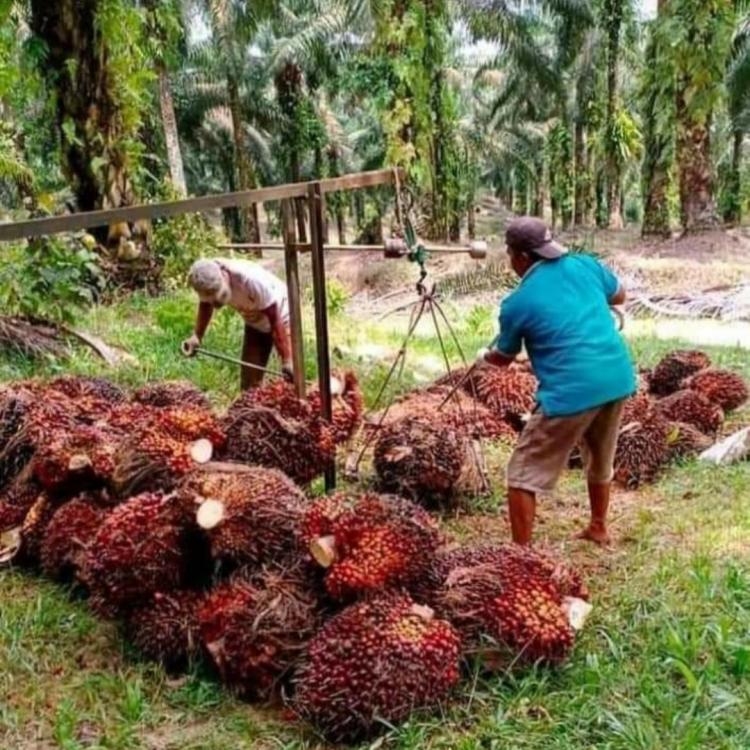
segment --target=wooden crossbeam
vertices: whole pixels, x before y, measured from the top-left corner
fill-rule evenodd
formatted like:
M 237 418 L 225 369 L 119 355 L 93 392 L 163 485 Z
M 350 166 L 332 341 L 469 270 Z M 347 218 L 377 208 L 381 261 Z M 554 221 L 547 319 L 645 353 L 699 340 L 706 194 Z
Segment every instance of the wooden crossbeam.
M 73 231 L 123 222 L 131 223 L 143 219 L 149 220 L 189 213 L 193 213 L 308 196 L 310 186 L 316 182 L 299 182 L 245 191 L 211 195 L 172 201 L 80 213 L 0 224 L 0 243 L 28 238 Z M 343 190 L 356 189 L 392 183 L 394 179 L 394 169 L 375 170 L 317 181 L 320 186 L 321 194 Z

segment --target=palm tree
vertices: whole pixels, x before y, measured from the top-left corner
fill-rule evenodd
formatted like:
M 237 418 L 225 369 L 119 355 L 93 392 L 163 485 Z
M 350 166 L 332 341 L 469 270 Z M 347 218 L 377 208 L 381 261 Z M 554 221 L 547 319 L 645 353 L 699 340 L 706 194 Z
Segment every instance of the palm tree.
M 725 192 L 726 196 L 723 217 L 727 223 L 738 224 L 742 216 L 741 191 L 741 168 L 744 139 L 746 133 L 750 127 L 750 16 L 745 12 L 740 19 L 733 40 L 726 79 L 727 97 L 727 106 L 732 132 L 732 148 L 730 168 Z
M 664 19 L 668 0 L 659 0 L 656 20 L 652 23 L 646 57 L 642 90 L 644 134 L 644 158 L 642 168 L 643 211 L 642 236 L 649 236 L 667 238 L 671 236 L 671 224 L 668 198 L 675 147 L 675 72 L 670 53 L 670 41 Z
M 735 13 L 732 0 L 719 0 L 709 3 L 699 0 L 671 0 L 668 9 L 668 30 L 671 40 L 676 72 L 676 158 L 679 174 L 679 188 L 683 230 L 687 233 L 696 232 L 716 227 L 719 223 L 714 192 L 715 185 L 714 168 L 711 155 L 711 128 L 715 109 L 721 98 L 725 75 L 726 63 L 731 45 Z

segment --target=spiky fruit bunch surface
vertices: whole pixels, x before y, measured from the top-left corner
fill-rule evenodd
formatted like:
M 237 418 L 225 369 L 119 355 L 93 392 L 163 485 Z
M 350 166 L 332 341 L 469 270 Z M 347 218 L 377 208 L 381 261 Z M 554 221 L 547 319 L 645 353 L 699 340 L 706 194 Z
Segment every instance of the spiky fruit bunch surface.
M 360 495 L 338 494 L 319 499 L 306 511 L 302 526 L 302 535 L 314 559 L 327 569 L 325 580 L 326 589 L 333 598 L 341 600 L 395 586 L 407 586 L 417 580 L 433 563 L 436 551 L 442 540 L 437 523 L 424 509 L 401 497 L 367 493 Z
M 649 415 L 654 406 L 655 402 L 651 396 L 643 390 L 639 390 L 636 394 L 626 400 L 623 406 L 621 424 L 626 425 L 632 422 L 641 421 Z
M 520 428 L 526 415 L 533 411 L 536 401 L 538 382 L 533 374 L 521 368 L 500 368 L 489 365 L 484 365 L 476 368 L 465 381 L 463 386 L 465 391 L 485 404 L 502 418 L 507 420 Z
M 713 440 L 692 425 L 676 422 L 670 422 L 668 428 L 666 441 L 669 460 L 695 457 L 707 449 L 713 444 Z
M 691 424 L 706 435 L 715 435 L 723 423 L 724 415 L 722 408 L 716 404 L 711 402 L 699 392 L 691 390 L 681 390 L 660 400 L 654 409 L 666 420 Z
M 748 386 L 741 376 L 731 371 L 719 369 L 707 369 L 699 372 L 684 381 L 682 387 L 698 392 L 711 402 L 719 406 L 725 411 L 733 411 L 743 405 L 749 399 Z
M 345 373 L 334 373 L 334 379 L 339 388 L 333 393 L 332 410 L 334 437 L 336 444 L 343 444 L 350 440 L 361 425 L 364 408 L 364 401 L 357 377 L 354 373 L 349 371 Z M 309 395 L 308 400 L 313 409 L 320 413 L 322 409 L 320 391 L 316 388 Z
M 319 411 L 313 409 L 308 401 L 298 399 L 291 385 L 279 382 L 248 391 L 235 402 L 229 410 L 223 424 L 227 440 L 224 457 L 230 460 L 282 470 L 295 481 L 305 484 L 321 474 L 335 458 L 335 436 L 333 427 L 324 421 Z
M 159 493 L 147 493 L 132 498 L 110 512 L 85 550 L 81 578 L 92 594 L 92 602 L 97 610 L 105 615 L 115 614 L 136 604 L 157 591 L 178 588 L 183 581 L 186 568 L 186 543 L 191 519 L 184 504 L 176 496 Z
M 186 501 L 197 509 L 197 521 L 210 540 L 212 555 L 219 559 L 228 559 L 238 563 L 260 563 L 282 559 L 297 549 L 299 525 L 306 502 L 302 491 L 282 472 L 261 467 L 238 467 L 244 470 L 235 473 L 228 471 L 198 471 L 186 478 L 179 491 Z
M 161 663 L 169 668 L 178 668 L 183 666 L 200 651 L 200 642 L 198 618 L 198 611 L 206 595 L 201 592 L 189 590 L 174 590 L 166 592 L 157 591 L 142 605 L 133 610 L 128 616 L 125 623 L 126 636 L 145 657 Z
M 32 478 L 25 474 L 16 478 L 0 495 L 0 532 L 4 532 L 22 525 L 32 506 L 43 493 L 43 488 Z
M 369 424 L 376 425 L 381 423 L 388 425 L 405 418 L 427 418 L 447 429 L 455 431 L 470 438 L 479 438 L 516 440 L 517 432 L 510 423 L 502 419 L 493 411 L 461 390 L 454 391 L 451 387 L 444 385 L 437 385 L 424 390 L 414 391 L 392 404 L 383 418 L 382 413 L 372 415 L 368 418 Z
M 460 631 L 464 639 L 467 652 L 482 652 L 485 656 L 498 651 L 512 659 L 557 661 L 565 656 L 572 645 L 572 633 L 562 606 L 563 597 L 588 598 L 588 590 L 575 570 L 541 553 L 514 545 L 470 548 L 461 548 L 442 554 L 426 580 L 431 589 L 424 592 L 441 614 L 449 619 Z M 499 648 L 487 646 L 487 637 Z
M 69 430 L 51 430 L 50 438 L 37 449 L 33 459 L 32 466 L 35 476 L 45 488 L 54 491 L 73 484 L 80 486 L 93 483 L 103 484 L 111 478 L 114 468 L 114 456 L 117 438 L 110 431 L 87 425 L 78 425 Z
M 104 421 L 104 424 L 112 430 L 121 432 L 126 435 L 149 424 L 153 417 L 153 412 L 152 408 L 139 403 L 126 402 L 121 404 L 114 405 Z
M 153 411 L 149 419 L 129 436 L 122 441 L 115 453 L 112 483 L 117 492 L 124 496 L 140 491 L 172 489 L 180 479 L 196 467 L 211 460 L 215 450 L 223 444 L 225 437 L 217 422 L 210 413 L 195 409 L 163 409 Z
M 57 508 L 45 530 L 40 552 L 41 567 L 45 574 L 54 579 L 64 581 L 74 580 L 78 575 L 83 564 L 86 549 L 95 537 L 107 514 L 107 510 L 99 506 L 85 495 L 68 502 Z
M 465 441 L 461 435 L 430 422 L 429 414 L 424 418 L 416 419 L 406 418 L 384 428 L 379 433 L 374 450 L 374 465 L 383 488 L 422 501 L 441 501 L 451 497 L 454 493 L 467 457 Z
M 649 375 L 649 385 L 652 393 L 658 396 L 666 396 L 679 390 L 684 379 L 711 365 L 710 357 L 703 352 L 695 350 L 676 350 L 666 355 L 657 365 Z
M 320 625 L 321 619 L 316 600 L 300 570 L 278 570 L 270 568 L 248 575 L 237 575 L 211 592 L 199 610 L 200 635 L 205 649 L 223 680 L 245 696 L 267 700 L 278 695 L 290 671 L 299 659 L 307 643 Z
M 167 381 L 163 382 L 151 383 L 140 388 L 133 393 L 133 400 L 138 403 L 157 408 L 180 407 L 195 407 L 205 410 L 210 410 L 211 405 L 206 395 L 189 381 Z
M 330 740 L 336 742 L 353 742 L 367 738 L 404 719 L 414 710 L 434 708 L 447 697 L 459 679 L 460 636 L 449 623 L 435 618 L 429 608 L 416 605 L 410 596 L 400 593 L 389 593 L 350 606 L 329 620 L 310 643 L 306 659 L 297 677 L 294 704 L 297 712 Z
M 62 376 L 49 381 L 47 388 L 60 392 L 69 398 L 75 400 L 92 398 L 113 403 L 123 402 L 126 398 L 125 392 L 118 386 L 105 378 L 77 376 Z
M 639 422 L 633 422 L 623 427 L 618 437 L 614 463 L 614 480 L 623 487 L 634 489 L 644 483 L 652 482 L 669 458 L 667 439 L 669 431 L 669 422 L 656 413 Z

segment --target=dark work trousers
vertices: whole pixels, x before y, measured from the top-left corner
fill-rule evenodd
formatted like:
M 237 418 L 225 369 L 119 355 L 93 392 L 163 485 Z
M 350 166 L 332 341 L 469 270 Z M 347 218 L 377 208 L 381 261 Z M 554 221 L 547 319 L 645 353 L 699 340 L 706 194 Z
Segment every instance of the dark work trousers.
M 246 324 L 244 334 L 241 360 L 262 367 L 267 367 L 273 346 L 273 340 L 271 334 L 262 332 Z M 260 370 L 247 367 L 241 367 L 240 386 L 242 391 L 260 386 L 265 374 Z

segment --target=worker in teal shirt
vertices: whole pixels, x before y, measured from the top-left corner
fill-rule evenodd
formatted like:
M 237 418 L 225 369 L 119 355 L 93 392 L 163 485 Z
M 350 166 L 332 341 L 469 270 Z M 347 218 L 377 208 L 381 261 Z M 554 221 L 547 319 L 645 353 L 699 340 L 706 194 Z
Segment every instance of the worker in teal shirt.
M 575 446 L 580 445 L 586 468 L 592 519 L 580 537 L 602 544 L 609 542 L 607 518 L 615 452 L 623 402 L 636 391 L 636 374 L 624 340 L 616 329 L 610 306 L 623 303 L 626 295 L 615 274 L 592 257 L 578 254 L 570 255 L 554 240 L 544 222 L 531 216 L 513 219 L 506 229 L 506 242 L 512 268 L 522 279 L 517 289 L 501 302 L 500 333 L 491 350 L 480 351 L 481 364 L 504 367 L 510 365 L 525 347 L 539 384 L 537 409 L 528 422 L 511 457 L 507 473 L 509 510 L 513 540 L 524 545 L 531 541 L 537 494 L 553 490 Z

